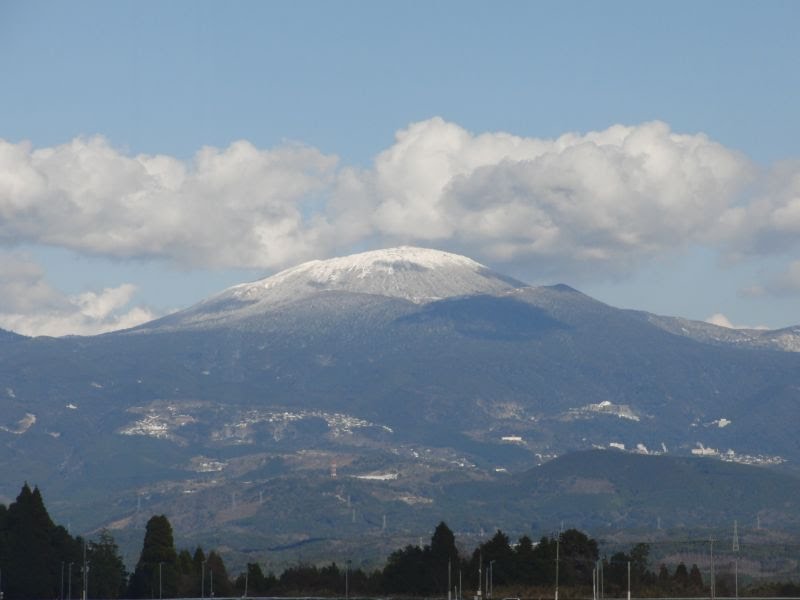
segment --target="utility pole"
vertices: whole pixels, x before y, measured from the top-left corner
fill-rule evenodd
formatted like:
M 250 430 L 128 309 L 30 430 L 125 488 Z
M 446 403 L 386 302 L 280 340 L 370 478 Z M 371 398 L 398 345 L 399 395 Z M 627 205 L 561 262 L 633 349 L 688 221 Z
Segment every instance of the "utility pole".
M 452 586 L 451 577 L 451 563 L 452 561 L 450 557 L 448 560 L 448 600 L 451 600 L 451 584 Z
M 555 591 L 555 595 L 554 600 L 558 600 L 559 584 L 559 563 L 560 541 L 560 534 L 559 532 L 557 539 L 556 565 L 556 576 Z M 563 521 L 562 526 L 563 528 Z
M 70 562 L 68 566 L 68 600 L 71 600 L 71 582 L 72 568 L 73 562 Z
M 735 519 L 734 524 L 733 542 L 732 549 L 735 554 L 735 598 L 738 600 L 739 596 L 738 591 L 738 558 L 739 550 L 738 523 Z
M 348 600 L 349 596 L 349 567 L 351 562 L 350 559 L 346 559 L 346 563 L 345 564 L 346 568 L 345 573 L 345 600 Z
M 712 538 L 708 541 L 710 541 L 710 561 L 711 579 L 711 583 L 710 590 L 711 600 L 715 600 L 715 575 L 714 562 L 713 549 L 714 539 Z
M 201 562 L 201 599 L 204 599 L 204 574 L 206 561 L 204 560 L 202 561 Z
M 482 574 L 482 551 L 479 555 L 479 564 L 478 581 L 478 585 L 477 594 L 475 597 L 476 600 L 481 600 L 482 598 L 483 575 Z
M 605 599 L 604 598 L 604 563 L 602 557 L 599 562 L 599 574 L 600 592 L 600 596 L 601 600 Z
M 159 562 L 159 600 L 163 599 L 162 598 L 162 570 L 163 562 Z
M 64 600 L 64 569 L 65 565 L 64 561 L 61 561 L 61 569 L 60 590 L 60 597 L 59 595 L 60 600 Z
M 87 600 L 87 592 L 88 576 L 88 572 L 86 558 L 86 543 L 84 540 L 83 555 L 83 592 L 82 596 L 83 600 Z

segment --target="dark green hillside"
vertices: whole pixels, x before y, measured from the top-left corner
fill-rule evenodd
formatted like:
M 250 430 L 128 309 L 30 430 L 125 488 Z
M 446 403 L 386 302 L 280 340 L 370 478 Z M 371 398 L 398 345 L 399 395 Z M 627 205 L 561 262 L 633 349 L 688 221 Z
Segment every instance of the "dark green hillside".
M 449 494 L 472 502 L 475 514 L 491 514 L 510 521 L 520 515 L 534 522 L 550 523 L 566 520 L 570 525 L 596 530 L 608 527 L 632 529 L 654 527 L 659 518 L 664 528 L 699 529 L 722 526 L 727 527 L 735 520 L 750 523 L 760 514 L 764 525 L 800 530 L 800 478 L 766 468 L 728 463 L 712 458 L 638 455 L 610 449 L 571 453 L 503 481 L 488 483 L 458 484 L 449 489 Z

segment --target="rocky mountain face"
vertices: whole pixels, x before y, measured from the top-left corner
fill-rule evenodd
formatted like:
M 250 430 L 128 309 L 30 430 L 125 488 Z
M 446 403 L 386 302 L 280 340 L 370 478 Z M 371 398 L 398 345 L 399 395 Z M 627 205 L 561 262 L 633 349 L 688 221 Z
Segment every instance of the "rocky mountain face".
M 52 502 L 52 514 L 86 531 L 108 525 L 122 540 L 156 510 L 169 515 L 179 534 L 196 541 L 219 539 L 241 551 L 271 548 L 278 552 L 375 533 L 376 545 L 423 533 L 441 519 L 460 513 L 464 529 L 481 520 L 450 500 L 452 486 L 498 485 L 556 457 L 592 447 L 680 457 L 705 455 L 707 469 L 724 468 L 723 461 L 777 466 L 790 472 L 800 460 L 795 421 L 800 397 L 800 353 L 794 353 L 797 331 L 732 333 L 720 327 L 612 308 L 566 286 L 529 287 L 462 256 L 416 248 L 397 248 L 301 265 L 260 281 L 237 286 L 188 309 L 131 330 L 84 338 L 27 338 L 5 335 L 0 344 L 0 493 L 8 500 L 25 480 L 39 484 Z M 502 521 L 510 528 L 532 522 L 521 504 L 518 522 Z

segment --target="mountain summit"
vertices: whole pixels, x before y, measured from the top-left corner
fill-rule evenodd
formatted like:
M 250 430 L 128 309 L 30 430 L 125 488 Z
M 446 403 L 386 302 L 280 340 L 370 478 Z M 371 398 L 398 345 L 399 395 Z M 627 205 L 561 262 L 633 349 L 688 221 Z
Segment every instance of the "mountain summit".
M 419 303 L 450 297 L 486 293 L 496 293 L 525 286 L 525 284 L 494 272 L 487 267 L 467 257 L 438 250 L 406 246 L 402 246 L 324 260 L 313 260 L 253 283 L 237 285 L 223 293 L 244 300 L 259 300 L 275 295 L 296 297 L 323 290 L 332 290 L 397 297 Z
M 402 246 L 323 260 L 313 260 L 285 270 L 264 279 L 234 286 L 196 305 L 157 322 L 161 325 L 196 325 L 243 317 L 272 310 L 277 307 L 323 292 L 340 292 L 381 296 L 406 300 L 416 304 L 423 304 L 448 298 L 481 294 L 497 294 L 528 286 L 522 282 L 495 272 L 484 265 L 464 256 L 438 250 L 407 246 Z

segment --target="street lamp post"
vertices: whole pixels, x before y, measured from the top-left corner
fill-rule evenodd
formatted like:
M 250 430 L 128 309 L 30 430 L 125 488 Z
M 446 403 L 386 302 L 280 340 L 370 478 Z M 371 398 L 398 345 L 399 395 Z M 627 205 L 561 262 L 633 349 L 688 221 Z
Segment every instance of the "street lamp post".
M 448 585 L 447 590 L 448 588 L 447 596 L 448 600 L 452 600 L 452 594 L 451 596 L 452 589 L 451 584 L 452 586 L 451 577 L 451 558 L 449 558 L 448 561 Z
M 345 600 L 348 600 L 349 596 L 349 568 L 351 561 L 350 559 L 346 559 L 346 562 L 345 567 L 346 565 L 345 574 Z
M 201 562 L 201 599 L 204 599 L 204 574 L 206 561 L 204 560 L 202 561 Z
M 159 600 L 163 599 L 162 598 L 162 570 L 163 562 L 159 562 Z
M 627 580 L 628 584 L 627 595 L 627 600 L 631 600 L 631 564 L 629 560 L 627 563 Z
M 478 578 L 478 586 L 477 593 L 474 600 L 480 600 L 483 596 L 482 592 L 483 584 L 482 561 L 482 552 L 479 553 Z
M 491 599 L 493 594 L 493 564 L 497 561 L 492 559 L 489 563 L 489 583 L 488 598 Z
M 68 566 L 68 600 L 71 600 L 71 584 L 72 568 L 73 562 L 70 562 Z

